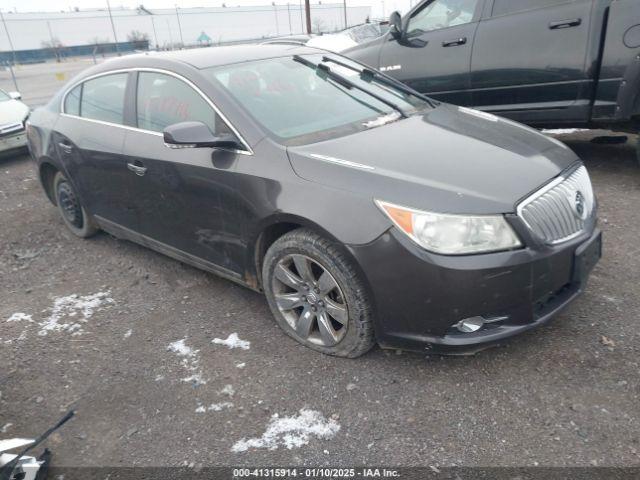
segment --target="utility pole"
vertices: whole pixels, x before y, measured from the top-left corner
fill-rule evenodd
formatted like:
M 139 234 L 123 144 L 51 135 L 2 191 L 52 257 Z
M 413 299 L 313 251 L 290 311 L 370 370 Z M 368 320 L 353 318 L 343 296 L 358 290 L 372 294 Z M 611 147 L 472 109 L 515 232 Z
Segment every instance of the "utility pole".
M 181 44 L 181 48 L 185 47 L 184 46 L 184 43 L 182 31 L 181 26 L 180 19 L 178 11 L 178 6 L 176 3 L 175 7 L 176 15 L 178 26 L 180 37 Z
M 288 1 L 287 3 L 288 23 L 289 23 L 289 34 L 293 34 L 292 29 L 291 20 L 290 5 Z
M 312 30 L 311 29 L 311 17 L 310 0 L 305 0 L 305 8 L 306 24 L 307 34 L 311 34 Z
M 10 48 L 12 52 L 13 62 L 14 66 L 17 63 L 15 50 L 13 44 L 4 16 L 1 9 L 0 10 L 0 17 L 4 26 L 4 28 L 6 33 Z
M 112 14 L 109 0 L 106 0 L 109 15 L 113 33 L 115 44 L 116 53 L 120 56 L 115 26 Z

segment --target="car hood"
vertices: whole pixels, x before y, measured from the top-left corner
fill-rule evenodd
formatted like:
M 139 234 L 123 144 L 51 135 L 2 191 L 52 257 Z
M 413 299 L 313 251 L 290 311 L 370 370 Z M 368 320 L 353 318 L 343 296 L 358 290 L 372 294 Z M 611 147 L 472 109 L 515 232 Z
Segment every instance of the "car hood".
M 293 169 L 302 178 L 328 186 L 414 208 L 446 213 L 490 214 L 514 212 L 518 202 L 556 176 L 579 158 L 562 143 L 515 122 L 471 109 L 442 104 L 433 110 L 359 133 L 304 146 L 289 147 L 288 151 Z
M 0 102 L 0 127 L 9 124 L 13 124 L 22 122 L 29 111 L 29 108 L 22 102 L 13 99 Z

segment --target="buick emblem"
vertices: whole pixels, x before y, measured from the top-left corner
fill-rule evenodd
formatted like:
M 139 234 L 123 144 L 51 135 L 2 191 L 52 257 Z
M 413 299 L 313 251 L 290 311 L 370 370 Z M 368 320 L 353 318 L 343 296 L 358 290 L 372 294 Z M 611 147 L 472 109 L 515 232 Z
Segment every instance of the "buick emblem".
M 576 216 L 582 220 L 586 219 L 587 213 L 586 202 L 584 196 L 581 191 L 577 191 L 575 195 L 574 202 L 574 208 Z

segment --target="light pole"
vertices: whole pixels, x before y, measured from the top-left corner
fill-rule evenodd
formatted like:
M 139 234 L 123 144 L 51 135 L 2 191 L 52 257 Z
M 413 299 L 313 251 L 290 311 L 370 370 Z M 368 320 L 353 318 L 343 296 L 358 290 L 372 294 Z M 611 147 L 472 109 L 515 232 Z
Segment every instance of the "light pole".
M 305 32 L 304 31 L 303 11 L 302 1 L 303 0 L 299 0 L 299 8 L 301 27 L 301 33 Z
M 178 6 L 176 3 L 175 7 L 176 15 L 178 26 L 180 37 L 181 44 L 181 48 L 185 47 L 184 46 L 184 43 L 182 31 L 181 26 L 180 19 L 178 11 Z
M 115 44 L 116 53 L 117 53 L 119 57 L 120 54 L 118 44 L 118 42 L 116 32 L 114 21 L 112 15 L 110 4 L 109 0 L 106 0 L 109 15 L 113 33 Z
M 9 31 L 3 14 L 1 8 L 0 10 L 0 17 L 4 26 L 4 27 L 12 54 L 13 60 L 13 64 L 17 63 L 16 59 L 16 55 L 15 51 Z
M 348 28 L 347 13 L 347 0 L 343 0 L 344 10 L 344 17 L 345 29 Z
M 150 17 L 152 25 L 153 33 L 154 33 L 155 45 L 155 49 L 158 50 L 159 46 L 156 28 L 155 25 L 153 14 Z
M 288 23 L 289 23 L 289 33 L 290 35 L 293 33 L 292 30 L 291 20 L 290 5 L 288 1 L 287 3 Z
M 276 34 L 279 35 L 279 30 L 278 17 L 277 8 L 275 2 L 276 1 L 272 2 L 272 6 L 274 7 L 274 11 L 276 27 Z

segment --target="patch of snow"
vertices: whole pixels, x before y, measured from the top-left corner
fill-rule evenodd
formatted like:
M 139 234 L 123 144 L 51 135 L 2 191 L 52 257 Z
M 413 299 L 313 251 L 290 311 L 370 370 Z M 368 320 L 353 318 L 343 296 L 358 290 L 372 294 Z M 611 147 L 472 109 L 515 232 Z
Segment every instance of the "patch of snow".
M 246 364 L 247 363 L 244 362 L 236 364 L 236 367 L 240 369 L 241 369 L 245 368 Z
M 13 423 L 7 423 L 1 428 L 0 429 L 0 433 L 6 433 L 10 427 L 11 428 L 13 425 Z
M 226 339 L 214 338 L 212 341 L 213 344 L 217 344 L 224 345 L 231 349 L 236 348 L 240 348 L 246 350 L 250 349 L 250 341 L 241 340 L 238 336 L 238 334 L 234 332 L 229 335 Z
M 199 365 L 199 350 L 195 350 L 185 344 L 186 338 L 170 343 L 167 349 L 182 358 L 181 362 L 183 367 L 193 374 L 190 376 L 182 379 L 183 382 L 192 383 L 196 386 L 206 384 L 206 382 L 202 376 Z
M 132 329 L 129 329 L 123 336 L 124 339 L 129 338 L 132 334 Z
M 312 436 L 324 439 L 332 438 L 340 429 L 340 425 L 333 419 L 327 419 L 318 411 L 306 409 L 301 409 L 298 415 L 280 418 L 277 413 L 272 416 L 266 430 L 261 437 L 245 439 L 241 439 L 232 446 L 231 451 L 235 453 L 240 453 L 252 449 L 264 448 L 275 451 L 280 445 L 289 449 L 301 447 L 309 443 Z
M 227 384 L 219 393 L 223 395 L 227 395 L 227 396 L 231 397 L 235 394 L 235 390 L 231 384 Z
M 93 315 L 97 311 L 114 302 L 110 295 L 109 291 L 82 296 L 75 294 L 67 296 L 56 298 L 49 317 L 43 322 L 39 323 L 41 328 L 37 335 L 43 336 L 51 332 L 58 332 L 65 331 L 74 335 L 80 335 L 83 333 L 82 324 L 87 322 Z M 75 317 L 79 315 L 82 317 L 75 322 L 69 323 L 63 323 L 60 321 L 66 317 Z
M 158 382 L 163 381 L 165 379 L 164 375 L 158 375 L 155 377 L 155 381 Z
M 564 135 L 582 132 L 588 130 L 586 129 L 578 129 L 575 128 L 571 129 L 544 129 L 540 131 L 544 134 L 560 135 Z
M 33 322 L 32 315 L 26 314 L 21 312 L 17 312 L 17 313 L 12 314 L 7 321 L 8 322 L 18 322 L 22 321 Z
M 382 126 L 386 124 L 394 122 L 401 118 L 400 112 L 393 112 L 386 115 L 380 116 L 373 120 L 366 122 L 362 124 L 365 128 L 374 128 Z
M 195 412 L 198 413 L 204 413 L 208 411 L 213 411 L 218 412 L 223 410 L 224 409 L 232 408 L 233 407 L 233 403 L 229 402 L 222 402 L 220 403 L 216 403 L 210 404 L 207 408 L 203 405 L 198 406 L 198 407 Z
M 314 37 L 307 41 L 306 45 L 317 48 L 319 48 L 335 52 L 340 52 L 357 45 L 357 42 L 347 35 L 342 33 L 337 33 L 335 34 L 328 34 Z M 330 68 L 334 69 L 333 64 Z

